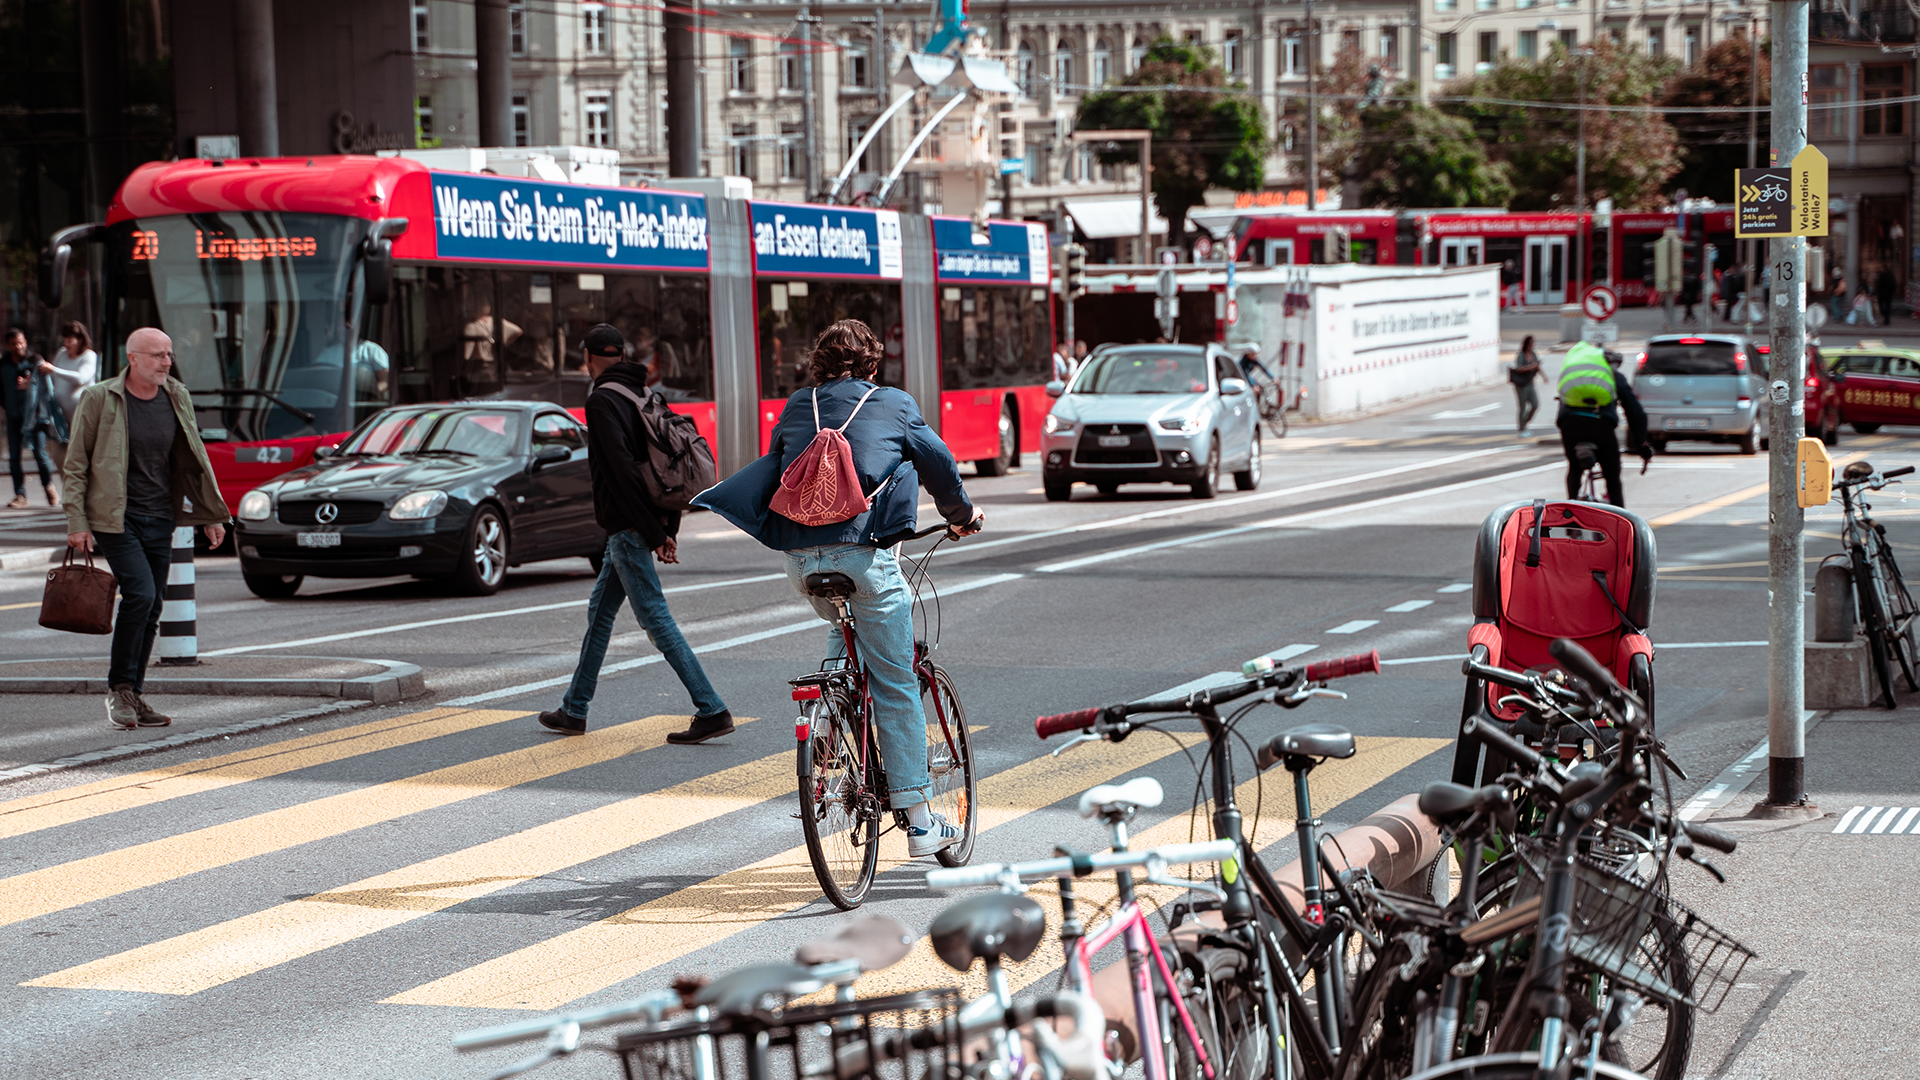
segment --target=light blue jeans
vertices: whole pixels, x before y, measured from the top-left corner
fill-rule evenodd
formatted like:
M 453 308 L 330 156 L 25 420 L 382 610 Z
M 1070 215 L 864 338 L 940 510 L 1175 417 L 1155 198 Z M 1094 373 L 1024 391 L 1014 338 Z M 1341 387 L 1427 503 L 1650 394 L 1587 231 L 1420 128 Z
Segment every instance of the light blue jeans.
M 604 562 L 590 596 L 587 629 L 576 670 L 562 704 L 564 713 L 583 720 L 587 717 L 616 617 L 624 600 L 631 600 L 637 621 L 688 690 L 698 717 L 714 716 L 727 708 L 708 680 L 701 665 L 672 618 L 654 567 L 654 555 L 636 534 L 626 531 L 609 536 Z
M 838 571 L 851 577 L 857 586 L 849 604 L 873 702 L 879 748 L 890 788 L 889 803 L 896 810 L 928 801 L 931 784 L 927 753 L 926 720 L 913 663 L 914 639 L 911 596 L 892 550 L 860 545 L 834 545 L 795 549 L 785 553 L 789 580 L 805 596 L 804 577 L 815 572 Z M 807 597 L 819 616 L 830 621 L 837 616 L 833 604 L 824 598 Z M 838 627 L 831 629 L 828 657 L 844 656 L 846 650 Z

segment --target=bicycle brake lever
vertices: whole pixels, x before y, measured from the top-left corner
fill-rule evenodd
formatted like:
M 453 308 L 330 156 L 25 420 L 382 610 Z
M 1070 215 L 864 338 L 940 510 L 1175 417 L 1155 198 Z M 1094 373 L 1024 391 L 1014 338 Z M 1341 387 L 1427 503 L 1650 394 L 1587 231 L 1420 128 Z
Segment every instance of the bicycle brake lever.
M 1343 700 L 1348 697 L 1347 693 L 1328 688 L 1322 685 L 1309 684 L 1303 683 L 1300 687 L 1287 695 L 1283 701 L 1297 705 L 1313 697 L 1329 697 Z
M 1080 743 L 1088 741 L 1099 741 L 1103 736 L 1096 734 L 1081 734 L 1074 737 L 1051 752 L 1050 757 L 1058 757 L 1067 750 Z
M 578 1048 L 581 1035 L 580 1025 L 572 1020 L 549 1030 L 547 1041 L 541 1052 L 494 1073 L 486 1080 L 504 1080 L 522 1074 L 549 1062 L 569 1055 Z

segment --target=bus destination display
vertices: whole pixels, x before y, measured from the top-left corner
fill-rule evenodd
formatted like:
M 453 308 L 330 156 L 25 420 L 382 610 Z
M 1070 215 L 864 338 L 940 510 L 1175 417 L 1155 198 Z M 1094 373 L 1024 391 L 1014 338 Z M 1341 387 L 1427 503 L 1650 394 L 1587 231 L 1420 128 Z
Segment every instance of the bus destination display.
M 195 228 L 194 233 L 196 257 L 203 260 L 261 261 L 268 259 L 285 259 L 316 256 L 318 252 L 318 242 L 314 236 L 237 237 Z M 130 233 L 131 242 L 130 261 L 141 262 L 158 260 L 161 254 L 159 233 L 151 230 L 135 230 Z

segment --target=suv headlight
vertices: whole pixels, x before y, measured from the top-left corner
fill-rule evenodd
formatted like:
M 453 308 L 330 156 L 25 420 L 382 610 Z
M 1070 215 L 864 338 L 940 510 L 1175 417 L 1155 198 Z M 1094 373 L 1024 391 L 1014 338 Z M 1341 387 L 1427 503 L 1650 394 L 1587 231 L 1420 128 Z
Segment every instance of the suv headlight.
M 1158 423 L 1162 429 L 1183 434 L 1192 434 L 1200 430 L 1202 423 L 1197 417 L 1178 417 L 1162 419 Z
M 422 490 L 412 492 L 404 496 L 395 503 L 389 512 L 389 517 L 394 520 L 412 520 L 436 517 L 445 510 L 448 500 L 445 492 L 437 490 Z
M 1066 418 L 1054 413 L 1050 413 L 1044 418 L 1043 425 L 1044 431 L 1049 434 L 1070 433 L 1077 425 L 1077 420 Z
M 243 495 L 239 503 L 237 515 L 240 520 L 251 521 L 263 521 L 268 519 L 272 512 L 272 498 L 266 493 L 259 490 L 252 490 Z

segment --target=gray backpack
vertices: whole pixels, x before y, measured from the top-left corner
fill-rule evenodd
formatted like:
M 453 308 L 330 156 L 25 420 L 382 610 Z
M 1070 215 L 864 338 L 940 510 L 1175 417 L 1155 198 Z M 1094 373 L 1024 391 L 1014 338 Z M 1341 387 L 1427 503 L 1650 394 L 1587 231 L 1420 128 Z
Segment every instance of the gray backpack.
M 653 504 L 663 510 L 683 511 L 692 507 L 694 499 L 717 482 L 717 473 L 711 447 L 699 433 L 693 419 L 673 411 L 658 393 L 650 393 L 644 399 L 629 388 L 616 382 L 606 382 L 602 387 L 621 394 L 635 405 L 639 415 L 639 432 L 646 446 L 646 454 L 640 459 L 642 481 Z

